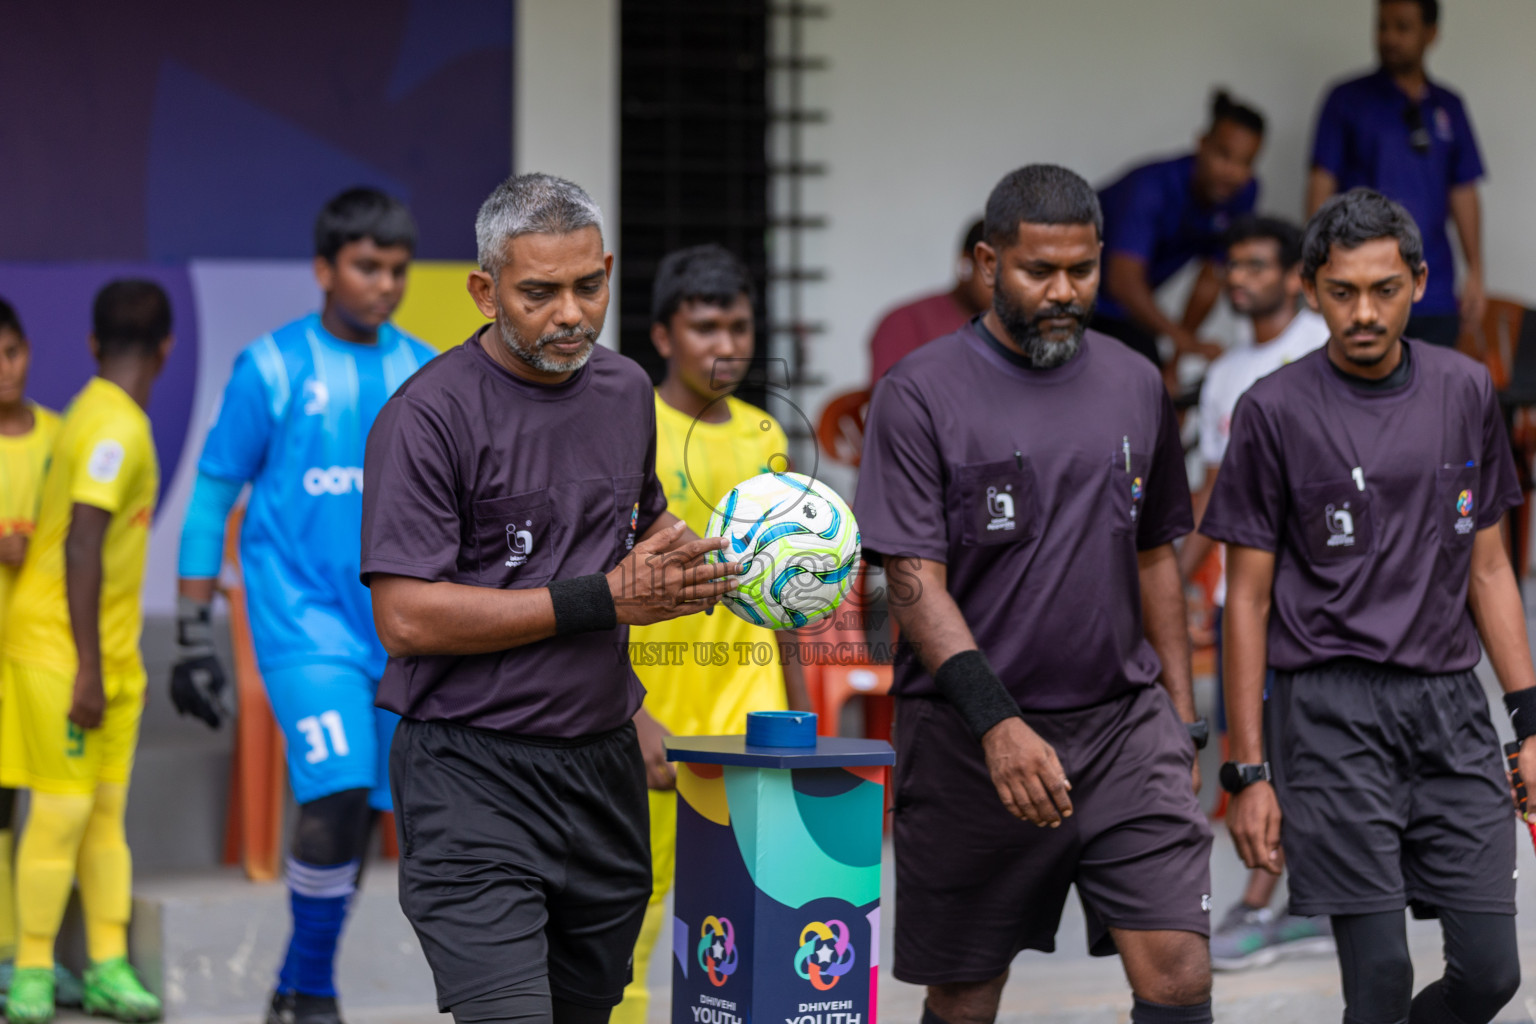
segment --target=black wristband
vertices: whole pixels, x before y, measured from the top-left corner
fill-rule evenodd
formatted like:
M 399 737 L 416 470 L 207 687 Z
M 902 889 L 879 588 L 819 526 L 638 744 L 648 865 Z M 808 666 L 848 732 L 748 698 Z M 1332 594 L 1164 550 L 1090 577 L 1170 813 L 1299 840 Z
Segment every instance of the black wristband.
M 979 650 L 967 650 L 954 655 L 943 663 L 934 675 L 936 688 L 959 712 L 973 734 L 978 740 L 1001 721 L 1011 717 L 1023 717 L 1020 708 Z
M 556 622 L 556 636 L 610 630 L 618 625 L 615 604 L 605 575 L 598 573 L 553 582 L 549 586 Z
M 1536 687 L 1504 693 L 1503 697 L 1517 740 L 1522 741 L 1532 735 L 1536 735 Z

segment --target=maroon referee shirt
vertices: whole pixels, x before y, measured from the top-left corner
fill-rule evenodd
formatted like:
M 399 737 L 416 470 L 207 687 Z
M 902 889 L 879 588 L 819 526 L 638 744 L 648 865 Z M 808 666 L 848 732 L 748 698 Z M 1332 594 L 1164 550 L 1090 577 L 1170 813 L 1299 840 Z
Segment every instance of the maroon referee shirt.
M 1167 543 L 1193 529 L 1190 498 L 1175 413 L 1155 366 L 1110 337 L 1087 331 L 1080 352 L 1062 367 L 1038 372 L 983 334 L 979 319 L 907 356 L 877 385 L 869 414 L 855 508 L 866 552 L 887 556 L 916 556 L 946 562 L 948 586 L 979 646 L 1024 711 L 1082 708 L 1156 682 L 1162 666 L 1142 630 L 1137 552 Z M 908 649 L 900 650 L 893 689 L 905 697 L 936 694 L 932 679 Z
M 1494 388 L 1485 367 L 1453 350 L 1405 340 L 1411 349 L 1408 381 L 1398 388 L 1379 392 L 1350 384 L 1329 364 L 1325 347 L 1256 382 L 1235 408 L 1231 440 L 1200 530 L 1216 540 L 1269 551 L 1276 556 L 1268 634 L 1268 663 L 1275 668 L 1295 671 L 1335 658 L 1353 656 L 1427 675 L 1470 670 L 1480 658 L 1479 640 L 1466 602 L 1474 536 L 1522 501 L 1510 447 Z
M 587 364 L 559 386 L 543 386 L 516 377 L 491 360 L 477 336 L 422 367 L 384 405 L 369 435 L 366 453 L 361 572 L 365 584 L 374 572 L 501 589 L 538 588 L 556 580 L 611 570 L 667 506 L 655 472 L 654 394 L 646 374 L 634 361 L 598 346 Z M 450 721 L 513 734 L 570 738 L 612 730 L 630 720 L 645 693 L 627 659 L 627 626 L 604 632 L 558 637 L 482 656 L 390 657 L 378 691 L 378 705 L 412 719 Z

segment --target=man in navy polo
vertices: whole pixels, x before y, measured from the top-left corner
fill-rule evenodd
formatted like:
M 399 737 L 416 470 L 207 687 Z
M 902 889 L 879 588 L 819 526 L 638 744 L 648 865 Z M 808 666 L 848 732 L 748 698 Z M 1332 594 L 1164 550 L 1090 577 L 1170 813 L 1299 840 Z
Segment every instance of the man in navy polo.
M 1259 187 L 1252 170 L 1263 141 L 1265 126 L 1263 115 L 1219 90 L 1213 99 L 1210 124 L 1193 153 L 1140 165 L 1098 193 L 1104 217 L 1103 282 L 1093 328 L 1114 337 L 1160 365 L 1156 341 L 1160 335 L 1171 338 L 1178 353 L 1195 352 L 1214 359 L 1223 349 L 1200 340 L 1195 334 L 1220 296 L 1221 283 L 1216 264 L 1224 252 L 1225 233 L 1235 221 L 1254 211 Z M 1204 263 L 1180 321 L 1170 318 L 1159 307 L 1154 292 L 1196 258 Z
M 1374 188 L 1405 206 L 1423 233 L 1425 260 L 1431 271 L 1426 294 L 1415 306 L 1405 334 L 1433 344 L 1453 346 L 1463 325 L 1479 323 L 1484 309 L 1483 272 L 1479 200 L 1476 185 L 1485 172 L 1474 134 L 1460 96 L 1426 77 L 1425 53 L 1438 37 L 1439 0 L 1379 0 L 1376 33 L 1380 68 L 1371 74 L 1338 84 L 1328 94 L 1318 118 L 1308 192 L 1309 215 L 1336 193 L 1358 187 Z M 1445 222 L 1454 221 L 1466 267 L 1459 304 L 1455 288 L 1455 264 Z

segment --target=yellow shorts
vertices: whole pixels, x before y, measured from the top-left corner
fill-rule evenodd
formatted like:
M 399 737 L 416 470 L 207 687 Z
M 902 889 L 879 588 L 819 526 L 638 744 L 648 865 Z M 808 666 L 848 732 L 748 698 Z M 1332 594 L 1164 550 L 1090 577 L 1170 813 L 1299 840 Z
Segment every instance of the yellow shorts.
M 143 671 L 104 676 L 107 703 L 100 728 L 83 731 L 67 719 L 73 697 L 74 675 L 5 658 L 0 664 L 0 754 L 0 785 L 13 788 L 30 788 L 44 793 L 90 795 L 100 782 L 129 783 L 144 704 L 147 680 Z

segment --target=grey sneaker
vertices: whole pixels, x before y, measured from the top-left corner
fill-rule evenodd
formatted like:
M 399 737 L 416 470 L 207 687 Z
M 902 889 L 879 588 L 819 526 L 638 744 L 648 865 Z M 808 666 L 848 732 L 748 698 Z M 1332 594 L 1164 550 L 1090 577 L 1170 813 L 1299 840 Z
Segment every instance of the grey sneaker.
M 1279 957 L 1272 947 L 1271 928 L 1275 921 L 1274 912 L 1268 908 L 1252 908 L 1239 901 L 1229 909 L 1210 940 L 1210 950 L 1213 969 L 1221 971 L 1239 970 L 1266 965 Z
M 1337 951 L 1328 916 L 1304 917 L 1292 915 L 1287 911 L 1276 917 L 1270 927 L 1270 948 L 1276 952 L 1276 958 L 1315 956 L 1333 956 Z

